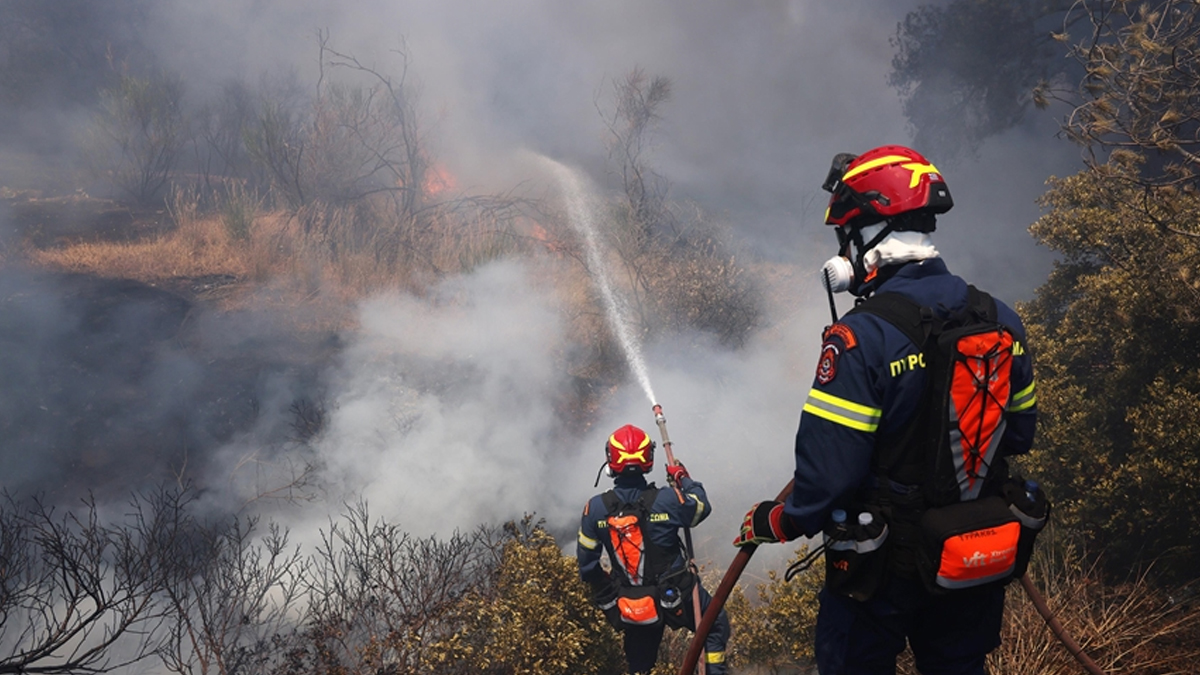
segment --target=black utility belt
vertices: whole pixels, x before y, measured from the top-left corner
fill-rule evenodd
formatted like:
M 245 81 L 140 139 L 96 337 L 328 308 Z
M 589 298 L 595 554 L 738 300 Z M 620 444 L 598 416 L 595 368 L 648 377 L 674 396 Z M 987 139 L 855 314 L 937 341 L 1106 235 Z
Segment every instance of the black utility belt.
M 688 568 L 661 576 L 656 583 L 633 586 L 618 586 L 615 604 L 606 614 L 614 628 L 620 630 L 628 626 L 651 626 L 663 622 L 673 628 L 690 628 L 694 627 L 692 591 L 696 581 L 696 575 Z
M 1034 484 L 1010 478 L 998 495 L 911 512 L 893 505 L 869 505 L 850 511 L 841 521 L 831 520 L 824 530 L 826 570 L 826 586 L 830 591 L 861 601 L 871 598 L 887 578 L 899 570 L 912 570 L 930 592 L 936 594 L 993 583 L 1004 583 L 1024 575 L 1032 554 L 1035 539 L 1049 518 L 1049 504 L 1043 492 Z

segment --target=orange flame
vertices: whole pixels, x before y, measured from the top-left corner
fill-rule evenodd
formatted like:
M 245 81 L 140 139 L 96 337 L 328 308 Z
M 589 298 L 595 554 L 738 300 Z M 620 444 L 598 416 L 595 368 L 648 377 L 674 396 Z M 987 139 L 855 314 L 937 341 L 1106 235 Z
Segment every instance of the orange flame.
M 530 219 L 521 218 L 520 220 L 527 220 L 529 229 L 530 236 L 544 246 L 548 252 L 558 255 L 562 255 L 566 250 L 566 246 L 556 237 L 538 222 Z
M 424 178 L 423 190 L 427 196 L 437 196 L 447 191 L 454 190 L 457 186 L 457 181 L 454 175 L 443 165 L 434 163 L 427 168 Z

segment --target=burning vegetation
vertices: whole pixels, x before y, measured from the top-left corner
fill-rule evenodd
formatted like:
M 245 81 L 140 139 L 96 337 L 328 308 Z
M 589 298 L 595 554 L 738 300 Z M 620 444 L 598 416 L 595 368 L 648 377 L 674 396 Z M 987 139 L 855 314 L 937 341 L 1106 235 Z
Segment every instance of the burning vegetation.
M 0 25 L 11 49 L 67 70 L 42 39 L 55 29 L 69 32 L 71 73 L 100 93 L 67 88 L 90 113 L 85 153 L 69 169 L 24 175 L 0 191 L 11 233 L 0 239 L 0 378 L 6 391 L 0 421 L 8 492 L 0 508 L 0 671 L 58 673 L 159 668 L 170 672 L 347 673 L 555 673 L 619 671 L 619 638 L 590 606 L 571 560 L 535 515 L 442 537 L 417 537 L 355 503 L 321 530 L 317 549 L 299 551 L 284 528 L 253 516 L 263 504 L 319 499 L 327 466 L 316 450 L 336 408 L 324 374 L 359 328 L 355 303 L 389 291 L 427 299 L 438 284 L 501 260 L 525 260 L 561 307 L 570 347 L 552 356 L 570 384 L 554 411 L 573 431 L 586 429 L 628 371 L 560 196 L 519 190 L 469 193 L 439 156 L 401 49 L 388 67 L 365 64 L 317 34 L 318 80 L 231 81 L 200 106 L 186 103 L 186 83 L 168 73 L 130 67 L 146 49 L 82 2 L 3 4 Z M 1078 89 L 1059 77 L 1036 90 L 1078 106 L 1066 130 L 1096 154 L 1084 173 L 1053 182 L 1033 235 L 1064 258 L 1033 300 L 1021 308 L 1039 353 L 1039 403 L 1045 420 L 1029 464 L 1061 507 L 1032 575 L 1086 649 L 1113 672 L 1184 673 L 1200 654 L 1195 493 L 1200 385 L 1197 250 L 1194 58 L 1196 3 L 1118 3 L 1121 12 L 1103 13 L 1104 3 L 1022 3 L 1014 15 L 996 3 L 951 2 L 944 10 L 924 9 L 902 27 L 898 65 L 913 116 L 931 111 L 928 64 L 953 60 L 916 58 L 956 44 L 937 19 L 1006 19 L 1024 28 L 1059 12 L 1089 36 L 1070 49 L 1085 75 Z M 725 223 L 673 195 L 650 161 L 656 122 L 671 98 L 672 81 L 634 70 L 614 83 L 604 115 L 611 182 L 597 208 L 607 259 L 629 301 L 629 316 L 638 338 L 716 343 L 736 351 L 768 323 L 759 263 L 740 250 Z M 753 590 L 737 588 L 728 605 L 734 628 L 729 660 L 739 668 L 799 673 L 808 663 L 819 569 L 788 584 L 772 573 Z M 1011 592 L 1004 647 L 993 655 L 994 672 L 1072 672 L 1073 662 L 1018 594 Z M 33 97 L 39 78 L 2 61 L 5 116 Z M 213 504 L 217 461 L 246 488 L 242 503 Z M 975 110 L 967 136 L 985 138 L 997 125 Z M 1025 70 L 1014 81 L 969 83 L 1002 92 L 1033 82 Z M 687 638 L 665 640 L 663 661 L 679 662 Z M 1005 98 L 1004 124 L 1020 116 Z

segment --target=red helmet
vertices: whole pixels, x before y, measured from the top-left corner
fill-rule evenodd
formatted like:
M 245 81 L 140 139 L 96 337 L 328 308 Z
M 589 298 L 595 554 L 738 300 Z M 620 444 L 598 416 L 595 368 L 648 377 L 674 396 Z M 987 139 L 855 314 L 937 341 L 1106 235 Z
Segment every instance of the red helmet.
M 655 444 L 643 430 L 632 425 L 625 425 L 612 433 L 606 444 L 606 451 L 609 469 L 614 476 L 627 472 L 649 473 L 653 466 L 653 452 L 655 448 Z
M 940 173 L 927 159 L 912 149 L 897 145 L 886 145 L 871 150 L 861 155 L 840 154 L 835 157 L 823 188 L 832 193 L 824 221 L 829 225 L 860 227 L 870 225 L 911 211 L 924 211 L 933 215 L 947 212 L 953 205 L 949 191 Z

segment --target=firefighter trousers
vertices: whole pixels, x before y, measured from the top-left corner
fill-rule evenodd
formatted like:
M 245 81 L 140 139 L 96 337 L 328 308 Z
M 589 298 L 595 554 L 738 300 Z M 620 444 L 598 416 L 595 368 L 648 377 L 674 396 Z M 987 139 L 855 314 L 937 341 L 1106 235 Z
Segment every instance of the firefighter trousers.
M 1005 591 L 1004 584 L 993 584 L 936 595 L 929 594 L 919 582 L 892 578 L 870 601 L 859 602 L 822 589 L 816 631 L 816 658 L 820 675 L 894 675 L 897 657 L 908 643 L 912 650 L 918 671 L 924 675 L 985 675 L 985 656 L 999 646 Z
M 665 627 L 665 623 L 661 621 L 652 626 L 627 626 L 624 630 L 624 648 L 630 674 L 650 673 L 656 662 Z M 706 674 L 711 675 L 725 675 L 727 668 L 725 662 L 725 650 L 730 634 L 730 624 L 726 611 L 722 609 L 707 636 L 705 642 L 705 652 Z M 698 583 L 701 612 L 706 610 L 711 600 L 711 595 Z M 693 631 L 697 621 L 693 620 Z M 691 601 L 690 594 L 686 601 Z

